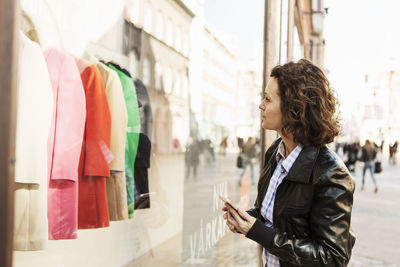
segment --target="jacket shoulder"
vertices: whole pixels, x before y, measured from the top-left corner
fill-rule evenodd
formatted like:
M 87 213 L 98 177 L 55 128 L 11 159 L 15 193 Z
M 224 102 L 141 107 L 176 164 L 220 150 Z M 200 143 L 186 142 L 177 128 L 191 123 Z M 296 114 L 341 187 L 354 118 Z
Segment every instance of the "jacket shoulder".
M 314 172 L 314 182 L 322 182 L 327 179 L 331 179 L 333 176 L 337 179 L 352 179 L 351 175 L 346 166 L 340 157 L 333 151 L 329 147 L 325 146 L 320 148 L 320 151 L 315 163 Z

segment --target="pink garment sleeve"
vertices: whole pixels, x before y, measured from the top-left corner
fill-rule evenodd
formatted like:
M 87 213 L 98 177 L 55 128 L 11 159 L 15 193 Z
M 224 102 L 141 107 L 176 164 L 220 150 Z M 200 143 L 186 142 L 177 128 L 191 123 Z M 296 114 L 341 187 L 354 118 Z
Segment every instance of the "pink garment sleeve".
M 86 106 L 85 95 L 79 71 L 74 60 L 71 56 L 60 55 L 61 52 L 54 49 L 49 49 L 45 54 L 51 78 L 56 106 L 54 115 L 55 121 L 53 140 L 50 140 L 52 151 L 51 174 L 50 178 L 54 180 L 61 179 L 74 181 L 78 182 L 78 169 L 79 161 L 82 145 L 86 115 Z

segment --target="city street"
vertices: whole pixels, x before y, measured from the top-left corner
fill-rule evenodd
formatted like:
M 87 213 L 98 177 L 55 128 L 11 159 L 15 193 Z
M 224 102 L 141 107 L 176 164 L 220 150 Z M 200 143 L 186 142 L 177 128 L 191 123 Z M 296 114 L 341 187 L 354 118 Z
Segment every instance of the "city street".
M 387 166 L 387 162 L 383 162 L 383 173 L 376 174 L 379 190 L 375 195 L 373 185 L 368 172 L 366 176 L 365 191 L 360 191 L 361 183 L 362 163 L 358 163 L 355 176 L 356 186 L 352 219 L 352 226 L 357 238 L 351 261 L 349 265 L 354 267 L 361 266 L 400 266 L 400 255 L 399 251 L 400 237 L 400 230 L 397 226 L 400 222 L 400 210 L 398 206 L 400 199 L 400 181 L 399 176 L 400 166 Z M 197 265 L 202 266 L 258 266 L 256 258 L 257 252 L 257 245 L 253 242 L 233 234 L 228 231 L 215 247 L 211 247 L 198 257 L 195 253 L 194 262 L 190 260 L 190 250 L 191 246 L 188 236 L 199 230 L 200 226 L 199 220 L 203 219 L 204 224 L 211 218 L 218 216 L 216 211 L 211 215 L 207 215 L 212 213 L 213 187 L 219 181 L 228 181 L 228 195 L 235 203 L 239 202 L 240 196 L 240 187 L 237 183 L 239 171 L 235 166 L 236 155 L 230 154 L 224 157 L 219 156 L 216 163 L 209 166 L 201 165 L 197 180 L 190 179 L 185 182 L 185 191 L 183 237 L 183 254 L 182 258 L 183 266 Z M 253 205 L 256 192 L 256 185 L 250 185 L 250 205 Z M 254 167 L 256 173 L 258 167 Z

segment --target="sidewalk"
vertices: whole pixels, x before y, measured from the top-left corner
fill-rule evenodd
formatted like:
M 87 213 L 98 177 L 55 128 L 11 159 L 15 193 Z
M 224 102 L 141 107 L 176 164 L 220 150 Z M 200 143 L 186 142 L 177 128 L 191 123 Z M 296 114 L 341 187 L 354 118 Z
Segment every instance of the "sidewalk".
M 382 173 L 375 175 L 379 190 L 377 194 L 373 193 L 374 187 L 368 172 L 366 175 L 365 190 L 360 192 L 362 176 L 362 163 L 358 164 L 356 170 L 354 177 L 356 181 L 356 190 L 354 196 L 354 203 L 352 217 L 352 227 L 357 239 L 353 251 L 353 255 L 349 266 L 369 266 L 373 267 L 388 266 L 393 267 L 400 266 L 400 227 L 400 193 L 400 166 L 388 166 L 385 158 Z

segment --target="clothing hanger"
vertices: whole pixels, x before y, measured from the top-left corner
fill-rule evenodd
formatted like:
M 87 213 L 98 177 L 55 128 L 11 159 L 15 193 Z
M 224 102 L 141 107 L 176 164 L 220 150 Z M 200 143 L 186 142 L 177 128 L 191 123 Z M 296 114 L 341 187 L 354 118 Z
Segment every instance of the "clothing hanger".
M 34 24 L 32 20 L 29 16 L 25 11 L 21 9 L 21 17 L 22 17 L 20 25 L 20 30 L 31 40 L 39 44 L 40 47 L 40 42 L 37 31 Z

